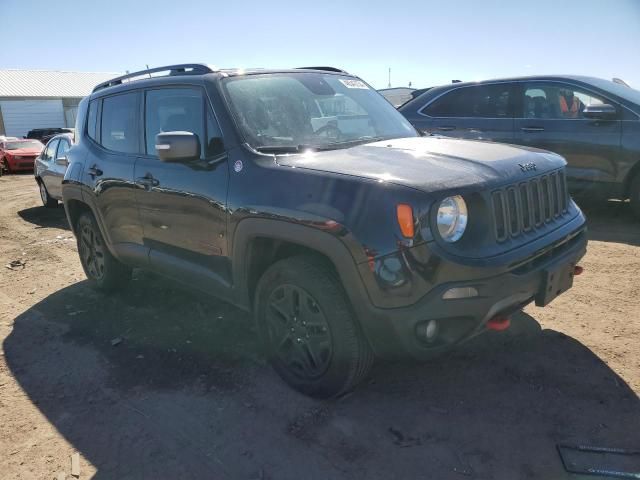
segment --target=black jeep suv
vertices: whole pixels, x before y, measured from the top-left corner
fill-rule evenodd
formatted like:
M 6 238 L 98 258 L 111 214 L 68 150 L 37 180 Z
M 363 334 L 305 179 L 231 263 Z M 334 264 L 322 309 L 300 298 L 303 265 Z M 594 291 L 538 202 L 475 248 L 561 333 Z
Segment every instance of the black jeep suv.
M 70 151 L 62 191 L 67 217 L 77 239 L 80 258 L 89 281 L 102 290 L 124 286 L 133 266 L 149 269 L 254 312 L 258 330 L 274 368 L 291 386 L 311 396 L 326 397 L 342 394 L 364 377 L 375 356 L 394 356 L 402 352 L 423 360 L 487 329 L 507 327 L 509 315 L 531 302 L 544 306 L 570 287 L 586 247 L 585 217 L 567 194 L 564 159 L 549 152 L 484 142 L 421 136 L 384 98 L 360 79 L 330 66 L 285 70 L 219 70 L 194 63 L 138 72 L 100 84 L 80 104 L 76 129 L 78 142 Z

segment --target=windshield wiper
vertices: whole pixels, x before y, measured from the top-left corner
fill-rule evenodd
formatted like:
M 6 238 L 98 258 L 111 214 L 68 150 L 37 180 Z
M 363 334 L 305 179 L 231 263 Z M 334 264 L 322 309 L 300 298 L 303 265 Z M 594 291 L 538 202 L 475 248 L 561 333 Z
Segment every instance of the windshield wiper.
M 332 150 L 351 147 L 357 145 L 375 142 L 388 139 L 390 137 L 378 136 L 380 137 L 368 136 L 339 142 L 335 142 L 319 145 L 306 145 L 302 144 L 296 146 L 292 145 L 276 146 L 265 146 L 253 147 L 258 151 L 262 153 L 270 153 L 274 154 L 285 153 L 301 153 L 307 151 L 321 151 Z
M 282 153 L 300 153 L 304 151 L 311 150 L 317 150 L 317 147 L 313 147 L 308 145 L 299 145 L 295 146 L 291 145 L 289 146 L 262 146 L 254 147 L 255 150 L 262 153 L 271 153 L 275 154 Z
M 347 148 L 363 144 L 371 143 L 375 142 L 389 139 L 390 137 L 381 136 L 377 137 L 371 136 L 362 137 L 355 139 L 337 142 L 330 143 L 317 148 L 320 150 L 330 150 L 334 149 Z

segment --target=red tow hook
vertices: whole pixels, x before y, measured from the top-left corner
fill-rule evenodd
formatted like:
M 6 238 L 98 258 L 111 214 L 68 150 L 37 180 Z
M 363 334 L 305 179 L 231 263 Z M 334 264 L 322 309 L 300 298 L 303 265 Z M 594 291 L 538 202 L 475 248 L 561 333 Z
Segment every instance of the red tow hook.
M 574 265 L 574 276 L 576 276 L 582 274 L 584 270 L 585 269 L 581 266 L 576 265 L 575 267 Z
M 488 330 L 499 331 L 504 331 L 510 327 L 510 317 L 500 316 L 496 316 L 491 319 L 487 322 L 486 327 Z

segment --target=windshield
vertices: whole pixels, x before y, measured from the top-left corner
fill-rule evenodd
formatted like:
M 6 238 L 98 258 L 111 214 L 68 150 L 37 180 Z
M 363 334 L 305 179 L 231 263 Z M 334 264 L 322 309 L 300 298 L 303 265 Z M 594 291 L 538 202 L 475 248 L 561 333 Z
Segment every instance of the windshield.
M 33 140 L 26 141 L 8 142 L 6 144 L 5 149 L 10 150 L 14 150 L 26 148 L 42 148 L 45 146 L 41 142 Z
M 380 95 L 360 80 L 352 77 L 329 74 L 296 72 L 227 78 L 224 84 L 232 111 L 248 143 L 258 150 L 274 149 L 327 148 L 339 148 L 357 143 L 384 139 L 419 136 L 411 124 Z

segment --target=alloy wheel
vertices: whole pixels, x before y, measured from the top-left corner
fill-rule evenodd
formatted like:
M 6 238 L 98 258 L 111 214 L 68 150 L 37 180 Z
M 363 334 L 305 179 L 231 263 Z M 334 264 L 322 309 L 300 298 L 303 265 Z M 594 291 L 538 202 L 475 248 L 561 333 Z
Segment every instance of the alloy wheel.
M 89 275 L 95 279 L 99 280 L 104 276 L 105 270 L 105 265 L 104 246 L 99 235 L 95 231 L 92 225 L 88 223 L 84 223 L 81 227 L 80 250 L 80 256 L 86 268 Z
M 42 182 L 42 180 L 39 184 L 39 187 L 41 199 L 44 205 L 45 204 L 46 205 L 48 201 L 48 195 L 46 189 L 46 188 Z
M 273 354 L 293 372 L 300 377 L 309 379 L 319 377 L 325 373 L 329 366 L 333 352 L 331 338 L 328 323 L 316 300 L 307 292 L 301 288 L 294 285 L 286 284 L 277 287 L 271 294 L 267 302 L 266 323 L 270 344 Z

